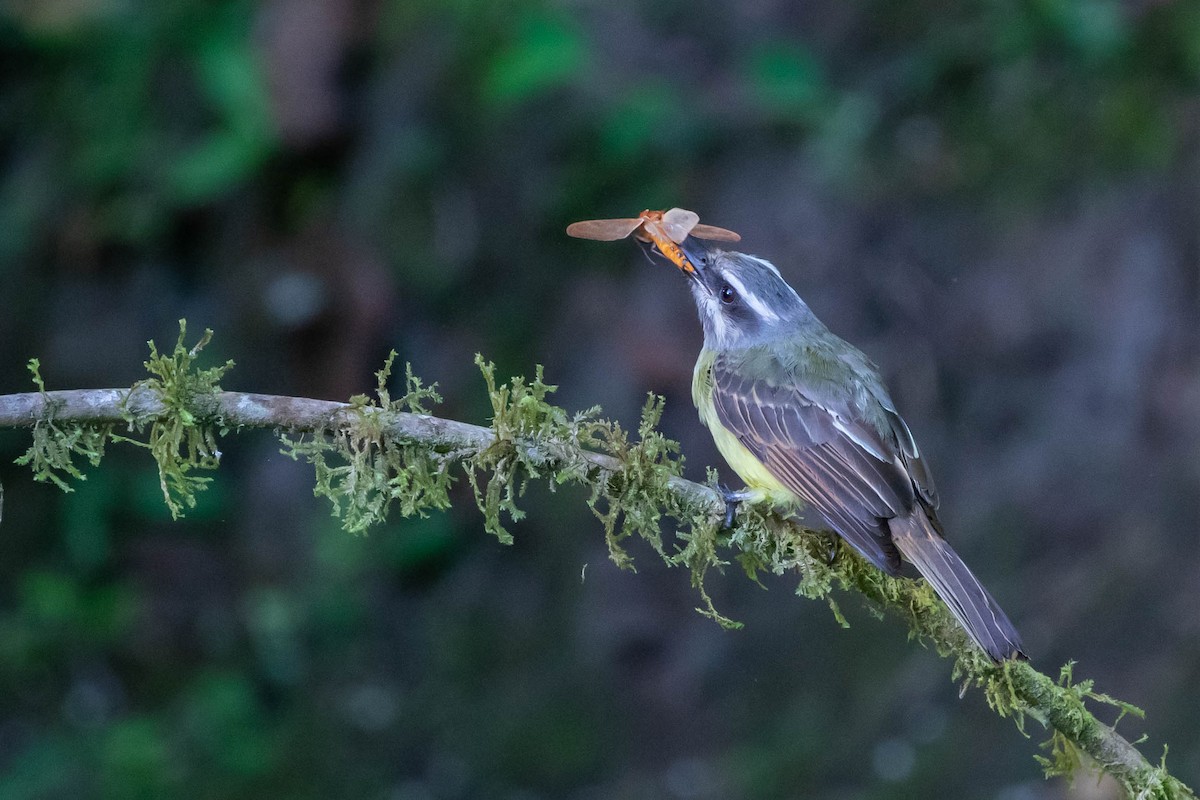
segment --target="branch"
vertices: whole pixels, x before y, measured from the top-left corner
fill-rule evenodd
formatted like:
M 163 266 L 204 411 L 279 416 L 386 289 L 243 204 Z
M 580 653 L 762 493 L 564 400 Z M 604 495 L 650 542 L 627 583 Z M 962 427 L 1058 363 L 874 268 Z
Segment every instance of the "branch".
M 826 600 L 840 620 L 833 588 L 861 593 L 876 607 L 902 617 L 912 634 L 954 661 L 952 676 L 964 686 L 982 689 L 989 704 L 999 715 L 1013 718 L 1021 732 L 1030 717 L 1052 731 L 1039 760 L 1047 775 L 1071 775 L 1087 757 L 1095 766 L 1116 778 L 1133 798 L 1196 799 L 1190 789 L 1168 773 L 1164 760 L 1155 766 L 1113 728 L 1126 714 L 1143 715 L 1136 707 L 1095 691 L 1091 681 L 1074 682 L 1071 663 L 1054 679 L 1024 662 L 993 663 L 971 643 L 924 582 L 887 576 L 846 548 L 828 564 L 828 539 L 761 508 L 744 509 L 734 530 L 720 530 L 724 501 L 713 488 L 681 478 L 678 446 L 654 430 L 663 407 L 656 397 L 647 402 L 635 441 L 616 424 L 598 418 L 596 408 L 571 417 L 544 399 L 553 389 L 538 377 L 496 386 L 492 366 L 479 360 L 495 413 L 490 429 L 426 414 L 422 403 L 441 400 L 408 371 L 405 395 L 393 401 L 386 388 L 392 360 L 378 374 L 377 402 L 360 395 L 348 403 L 222 391 L 215 381 L 231 366 L 196 371 L 192 363 L 207 337 L 189 351 L 182 348 L 183 332 L 172 356 L 159 355 L 152 345 L 148 368 L 155 377 L 127 389 L 44 391 L 35 360 L 30 367 L 40 391 L 0 396 L 0 428 L 33 428 L 34 444 L 19 462 L 33 465 L 37 477 L 71 490 L 62 475 L 83 478 L 71 459 L 80 454 L 98 465 L 107 441 L 133 442 L 150 448 L 159 465 L 164 494 L 173 513 L 181 513 L 208 479 L 192 473 L 218 466 L 217 436 L 250 427 L 278 430 L 287 454 L 315 464 L 318 494 L 327 496 L 348 530 L 361 530 L 383 519 L 394 502 L 404 516 L 449 506 L 450 466 L 463 467 L 490 532 L 509 542 L 500 516 L 522 517 L 516 503 L 529 479 L 543 477 L 553 486 L 575 481 L 591 488 L 590 506 L 604 526 L 613 561 L 630 566 L 620 541 L 635 533 L 648 541 L 669 564 L 687 566 L 706 606 L 698 610 L 727 625 L 703 590 L 706 570 L 728 564 L 718 554 L 727 549 L 752 578 L 760 571 L 800 574 L 799 594 Z M 659 533 L 663 516 L 676 520 L 675 545 L 666 548 Z M 1112 706 L 1118 713 L 1112 727 L 1100 721 L 1086 703 Z M 122 428 L 134 434 L 149 429 L 145 443 L 116 432 Z
M 66 423 L 93 426 L 118 425 L 134 420 L 149 421 L 162 418 L 169 412 L 158 391 L 143 385 L 128 389 L 101 389 L 19 393 L 0 396 L 0 428 L 30 428 L 49 419 L 60 426 Z M 364 409 L 349 403 L 283 396 L 223 391 L 195 399 L 189 411 L 200 421 L 230 429 L 253 428 L 317 434 L 354 428 Z M 497 442 L 494 429 L 425 414 L 365 409 L 366 413 L 380 416 L 383 435 L 395 442 L 420 445 L 436 453 L 463 458 L 481 453 Z M 616 472 L 622 469 L 617 457 L 586 450 L 564 443 L 530 441 L 522 443 L 523 454 L 533 464 L 553 469 L 564 464 L 566 450 L 601 471 Z M 724 500 L 714 489 L 673 475 L 667 482 L 682 503 L 714 515 L 724 512 Z

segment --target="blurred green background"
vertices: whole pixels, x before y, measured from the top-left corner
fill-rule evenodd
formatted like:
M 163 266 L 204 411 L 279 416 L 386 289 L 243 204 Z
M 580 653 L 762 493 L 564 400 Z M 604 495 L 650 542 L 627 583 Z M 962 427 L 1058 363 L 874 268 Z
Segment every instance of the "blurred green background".
M 541 362 L 568 410 L 594 405 L 632 425 L 648 390 L 668 397 L 664 431 L 682 441 L 692 478 L 720 460 L 694 416 L 688 388 L 701 333 L 679 275 L 647 264 L 633 247 L 567 240 L 567 222 L 680 205 L 744 234 L 744 249 L 773 260 L 823 320 L 878 361 L 935 470 L 950 538 L 1013 617 L 1043 671 L 1077 658 L 1077 675 L 1148 711 L 1146 753 L 1200 784 L 1200 541 L 1200 4 L 1165 0 L 1092 1 L 635 3 L 591 0 L 3 0 L 0 24 L 0 393 L 30 390 L 25 360 L 38 355 L 51 389 L 128 385 L 141 377 L 147 338 L 169 346 L 179 317 L 217 330 L 210 363 L 236 359 L 225 388 L 341 399 L 367 389 L 390 347 L 446 395 L 442 415 L 486 423 L 488 406 L 472 354 L 496 359 L 501 374 L 529 374 Z M 453 511 L 348 537 L 311 493 L 312 475 L 265 433 L 231 436 L 216 482 L 185 522 L 169 521 L 148 456 L 119 447 L 67 497 L 12 464 L 28 434 L 0 431 L 0 473 L 6 492 L 0 536 L 0 798 L 93 797 L 503 798 L 997 798 L 1115 797 L 1111 784 L 1043 782 L 1032 758 L 1042 734 L 1031 720 L 1028 740 L 948 680 L 948 665 L 847 598 L 848 632 L 780 577 L 761 590 L 732 570 L 708 585 L 720 609 L 747 626 L 729 633 L 696 614 L 687 578 L 636 547 L 637 575 L 613 567 L 580 492 L 533 490 L 511 548 L 484 534 L 467 492 Z

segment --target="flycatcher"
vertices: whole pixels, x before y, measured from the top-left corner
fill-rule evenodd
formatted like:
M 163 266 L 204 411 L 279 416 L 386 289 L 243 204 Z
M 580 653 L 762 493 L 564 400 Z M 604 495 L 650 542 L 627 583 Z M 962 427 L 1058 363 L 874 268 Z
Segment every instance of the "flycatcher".
M 939 501 L 930 472 L 904 420 L 899 416 L 876 367 L 863 353 L 828 330 L 769 262 L 749 255 L 712 249 L 689 237 L 683 250 L 692 271 L 677 263 L 688 280 L 704 329 L 704 345 L 694 371 L 693 400 L 724 458 L 748 486 L 748 491 L 729 495 L 732 500 L 768 500 L 779 506 L 808 508 L 875 566 L 890 574 L 898 574 L 902 558 L 913 564 L 971 637 L 994 661 L 1025 657 L 1020 639 L 1009 619 L 943 537 L 937 514 Z

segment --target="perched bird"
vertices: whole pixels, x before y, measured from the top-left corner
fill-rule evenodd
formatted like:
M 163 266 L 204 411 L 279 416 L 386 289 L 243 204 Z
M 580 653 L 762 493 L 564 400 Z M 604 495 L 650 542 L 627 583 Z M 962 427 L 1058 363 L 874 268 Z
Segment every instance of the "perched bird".
M 805 506 L 879 569 L 895 576 L 903 558 L 914 565 L 970 636 L 994 661 L 1025 657 L 1020 639 L 1010 620 L 943 537 L 937 515 L 938 497 L 928 468 L 905 422 L 899 415 L 874 364 L 862 352 L 829 331 L 768 261 L 748 255 L 716 249 L 690 238 L 682 245 L 684 259 L 673 259 L 688 280 L 704 330 L 704 345 L 694 371 L 693 400 L 724 458 L 748 486 L 748 491 L 728 495 L 731 502 L 769 500 L 779 506 Z

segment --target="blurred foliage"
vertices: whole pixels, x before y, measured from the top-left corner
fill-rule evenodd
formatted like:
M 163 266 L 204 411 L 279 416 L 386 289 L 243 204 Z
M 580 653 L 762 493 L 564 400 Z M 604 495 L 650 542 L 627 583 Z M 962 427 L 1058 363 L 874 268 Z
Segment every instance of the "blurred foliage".
M 87 223 L 102 240 L 133 246 L 155 245 L 168 233 L 173 216 L 197 204 L 211 201 L 252 177 L 276 147 L 267 97 L 250 35 L 254 6 L 249 3 L 74 3 L 15 3 L 3 29 L 7 62 L 15 68 L 7 74 L 4 102 L 8 108 L 4 136 L 21 162 L 4 187 L 14 200 L 25 186 L 43 195 L 18 202 L 19 207 L 34 202 L 27 221 L 38 227 L 51 223 L 65 210 L 88 213 Z M 5 255 L 16 259 L 28 253 L 18 250 Z
M 879 236 L 888 264 L 913 244 L 877 232 L 928 207 L 952 220 L 925 232 L 924 252 L 939 252 L 969 206 L 1002 239 L 1005 219 L 1037 217 L 1064 196 L 1138 182 L 1169 187 L 1185 210 L 1192 200 L 1200 63 L 1200 6 L 1194 3 L 1040 0 L 718 4 L 399 0 L 308 4 L 292 0 L 6 0 L 0 11 L 0 376 L 12 391 L 26 386 L 25 360 L 42 355 L 52 386 L 125 385 L 135 379 L 142 345 L 186 315 L 229 331 L 242 389 L 343 398 L 361 391 L 389 347 L 441 385 L 449 417 L 487 418 L 469 353 L 489 352 L 503 374 L 525 374 L 536 361 L 630 419 L 657 380 L 653 349 L 679 358 L 673 335 L 648 348 L 626 331 L 607 331 L 642 372 L 608 370 L 580 334 L 630 298 L 630 260 L 607 248 L 563 248 L 564 223 L 677 204 L 744 214 L 711 221 L 752 229 L 792 253 L 814 191 L 836 210 L 820 221 L 864 220 L 853 238 Z M 724 797 L 1057 796 L 1014 777 L 1033 770 L 1027 750 L 961 704 L 944 708 L 923 678 L 929 663 L 897 664 L 903 644 L 854 608 L 841 609 L 858 634 L 850 641 L 787 609 L 782 593 L 737 595 L 750 623 L 735 642 L 689 628 L 690 597 L 648 568 L 627 582 L 605 576 L 583 534 L 596 525 L 576 499 L 533 493 L 529 541 L 498 554 L 456 510 L 394 525 L 366 539 L 344 536 L 311 496 L 310 476 L 277 455 L 274 439 L 232 454 L 186 522 L 168 523 L 155 468 L 115 453 L 64 501 L 11 466 L 29 440 L 0 435 L 6 493 L 0 550 L 0 796 Z M 1095 531 L 1117 519 L 1157 561 L 1153 590 L 1188 585 L 1183 545 L 1114 514 L 1042 537 L 1030 519 L 1062 520 L 1062 505 L 1020 509 L 1013 498 L 991 575 L 1021 562 L 1108 597 L 1103 618 L 1144 634 L 1141 648 L 1108 640 L 1105 649 L 1148 670 L 1143 693 L 1200 680 L 1185 614 L 1163 611 L 1179 628 L 1140 616 L 1155 605 L 1135 559 Z M 1039 306 L 1017 320 L 1028 334 L 996 357 L 1002 385 L 1074 409 L 1047 381 L 1021 383 L 1018 366 L 1060 364 L 1097 331 L 1066 331 Z M 1144 469 L 1151 503 L 1176 486 L 1194 487 L 1194 458 Z M 1155 409 L 1188 408 L 1188 369 L 1130 350 L 1133 362 L 1157 364 L 1170 391 Z M 1158 728 L 1141 698 L 1186 778 L 1200 773 L 1194 727 Z M 998 410 L 989 444 L 1051 432 Z M 981 368 L 949 362 L 934 395 L 965 405 L 971 392 L 952 380 Z M 1118 317 L 1052 291 L 1047 301 L 1091 321 Z M 1155 450 L 1188 437 L 1158 432 L 1156 418 L 1130 420 Z M 1148 645 L 1171 636 L 1180 640 L 1171 665 L 1156 663 Z M 1192 297 L 1196 282 L 1182 266 L 1163 294 Z M 1130 317 L 1143 325 L 1164 317 L 1125 292 Z M 1162 521 L 1191 524 L 1194 508 L 1164 506 Z M 1094 552 L 1121 569 L 1077 574 Z M 1063 448 L 1063 457 L 1101 471 L 1090 451 Z M 931 265 L 969 284 L 971 264 Z M 846 248 L 836 223 L 811 233 Z M 1136 684 L 1135 667 L 1106 664 L 1107 670 Z M 1130 485 L 1101 472 L 1097 492 Z M 907 309 L 903 285 L 887 285 L 894 305 Z M 1186 354 L 1186 334 L 1165 335 Z

